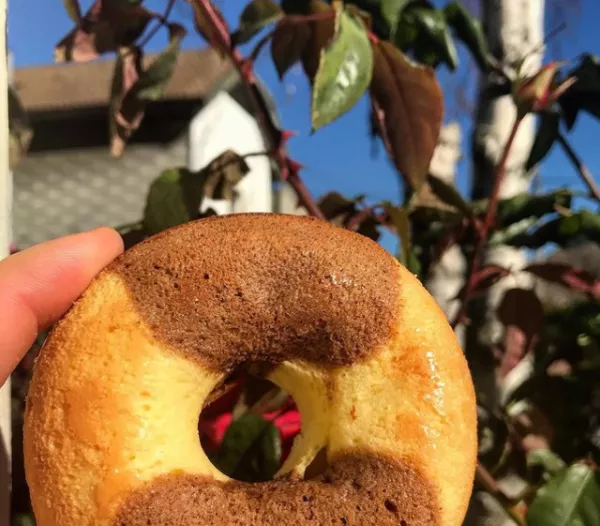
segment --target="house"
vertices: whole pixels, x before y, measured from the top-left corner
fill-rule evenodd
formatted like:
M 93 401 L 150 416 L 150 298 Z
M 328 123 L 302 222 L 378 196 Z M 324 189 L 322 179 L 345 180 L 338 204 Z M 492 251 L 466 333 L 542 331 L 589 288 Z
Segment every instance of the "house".
M 182 52 L 163 98 L 148 107 L 143 123 L 130 141 L 122 158 L 115 159 L 110 156 L 108 140 L 108 103 L 114 60 L 102 60 L 86 63 L 50 65 L 14 69 L 14 86 L 28 115 L 33 134 L 29 153 L 15 169 L 13 179 L 13 241 L 19 249 L 59 236 L 105 225 L 118 226 L 142 219 L 148 185 L 166 168 L 184 166 L 197 171 L 229 147 L 241 154 L 268 150 L 269 146 L 256 121 L 252 106 L 236 71 L 214 51 L 209 48 Z M 295 211 L 296 204 L 289 190 L 278 183 L 277 170 L 266 156 L 247 159 L 251 170 L 236 188 L 237 192 L 232 202 L 204 203 L 220 213 L 245 212 Z M 272 100 L 266 89 L 261 86 L 275 118 L 276 114 Z

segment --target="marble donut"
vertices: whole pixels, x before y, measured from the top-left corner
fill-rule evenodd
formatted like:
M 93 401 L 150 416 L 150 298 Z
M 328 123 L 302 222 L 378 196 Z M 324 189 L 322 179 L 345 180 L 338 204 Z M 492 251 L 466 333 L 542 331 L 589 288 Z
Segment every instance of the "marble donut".
M 365 237 L 310 218 L 269 214 L 240 214 L 197 221 L 164 232 L 132 248 L 101 273 L 53 331 L 37 359 L 27 402 L 24 439 L 26 474 L 38 526 L 74 526 L 345 525 L 460 526 L 464 517 L 472 487 L 476 458 L 476 415 L 473 385 L 463 354 L 443 313 L 418 280 L 381 247 Z M 250 484 L 228 479 L 211 464 L 198 443 L 197 419 L 211 390 L 236 367 L 251 363 L 269 364 L 268 377 L 293 395 L 304 422 L 290 455 L 273 482 Z M 306 481 L 303 472 L 319 452 L 327 452 L 327 471 Z

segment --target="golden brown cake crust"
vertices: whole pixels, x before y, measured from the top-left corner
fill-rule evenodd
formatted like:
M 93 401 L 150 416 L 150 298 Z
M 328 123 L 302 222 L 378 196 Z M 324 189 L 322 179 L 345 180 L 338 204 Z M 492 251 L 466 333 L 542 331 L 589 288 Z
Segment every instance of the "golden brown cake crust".
M 124 278 L 142 317 L 158 339 L 215 370 L 224 371 L 244 362 L 276 363 L 297 358 L 326 365 L 346 365 L 369 356 L 378 346 L 389 341 L 398 311 L 398 266 L 381 247 L 369 239 L 314 219 L 271 215 L 237 214 L 233 216 L 211 218 L 167 231 L 133 248 L 108 269 Z
M 457 526 L 462 523 L 471 491 L 477 453 L 475 396 L 466 361 L 445 315 L 417 279 L 384 250 L 366 238 L 313 219 L 259 214 L 230 216 L 191 223 L 166 232 L 135 247 L 103 271 L 52 332 L 37 360 L 28 396 L 24 433 L 25 466 L 38 526 L 230 526 L 343 525 Z M 236 366 L 248 362 L 266 364 L 269 378 L 293 396 L 303 416 L 302 430 L 276 481 L 252 485 L 229 480 L 212 465 L 198 442 L 198 416 L 213 388 Z M 306 468 L 322 450 L 331 466 L 323 475 L 305 481 Z
M 325 473 L 309 481 L 292 481 L 284 480 L 255 484 L 246 484 L 237 482 L 221 483 L 206 478 L 181 475 L 162 477 L 132 494 L 121 508 L 113 526 L 289 526 L 310 525 L 383 526 L 439 526 L 439 508 L 432 486 L 414 470 L 384 456 L 354 454 L 339 457 Z

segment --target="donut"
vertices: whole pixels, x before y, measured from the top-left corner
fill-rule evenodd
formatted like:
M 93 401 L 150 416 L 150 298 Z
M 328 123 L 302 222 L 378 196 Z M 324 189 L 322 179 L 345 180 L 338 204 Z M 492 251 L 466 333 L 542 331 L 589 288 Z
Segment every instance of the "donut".
M 26 475 L 38 526 L 225 526 L 346 525 L 457 526 L 462 523 L 472 488 L 476 462 L 476 408 L 472 381 L 460 345 L 441 310 L 419 281 L 378 244 L 365 237 L 312 218 L 271 214 L 237 214 L 196 221 L 165 231 L 133 247 L 102 272 L 52 331 L 37 360 L 27 399 L 24 441 Z M 257 363 L 267 378 L 292 395 L 302 416 L 302 428 L 287 459 L 272 481 L 251 484 L 230 479 L 212 465 L 199 443 L 198 418 L 210 392 L 232 372 Z M 323 467 L 309 476 L 305 473 L 319 454 L 324 460 Z

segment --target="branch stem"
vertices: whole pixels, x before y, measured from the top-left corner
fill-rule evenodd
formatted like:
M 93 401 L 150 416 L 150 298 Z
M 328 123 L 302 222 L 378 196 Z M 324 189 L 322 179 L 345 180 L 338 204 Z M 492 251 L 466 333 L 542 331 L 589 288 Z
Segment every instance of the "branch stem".
M 272 157 L 277 163 L 283 180 L 287 180 L 295 191 L 301 205 L 313 216 L 324 220 L 324 216 L 304 184 L 299 173 L 299 164 L 291 160 L 287 152 L 286 143 L 286 134 L 276 126 L 268 112 L 264 102 L 261 98 L 260 92 L 252 66 L 252 61 L 245 60 L 239 51 L 231 47 L 231 36 L 227 28 L 221 21 L 212 4 L 211 0 L 193 0 L 201 12 L 212 25 L 214 30 L 214 42 L 229 58 L 237 70 L 247 93 L 254 106 L 258 119 L 263 125 L 263 129 L 268 135 L 274 150 Z
M 166 24 L 173 8 L 176 0 L 170 0 L 166 8 L 164 13 L 158 20 L 159 23 L 155 25 L 149 33 L 144 38 L 138 45 L 139 48 L 143 48 L 153 38 L 160 28 Z
M 520 526 L 525 526 L 525 521 L 523 516 L 514 509 L 514 502 L 506 495 L 493 476 L 480 462 L 477 466 L 476 477 L 477 482 L 501 504 L 509 516 Z
M 506 173 L 506 167 L 508 158 L 521 123 L 524 118 L 518 113 L 496 169 L 492 190 L 487 210 L 483 224 L 476 229 L 477 239 L 473 256 L 472 263 L 466 285 L 462 296 L 459 310 L 455 318 L 452 323 L 453 328 L 463 321 L 470 300 L 475 287 L 477 274 L 481 268 L 484 251 L 489 233 L 493 225 L 496 216 L 499 200 L 500 189 Z
M 566 139 L 563 134 L 559 133 L 558 136 L 558 141 L 564 151 L 571 161 L 583 181 L 586 185 L 589 191 L 591 196 L 600 202 L 600 189 L 591 173 L 583 163 Z

